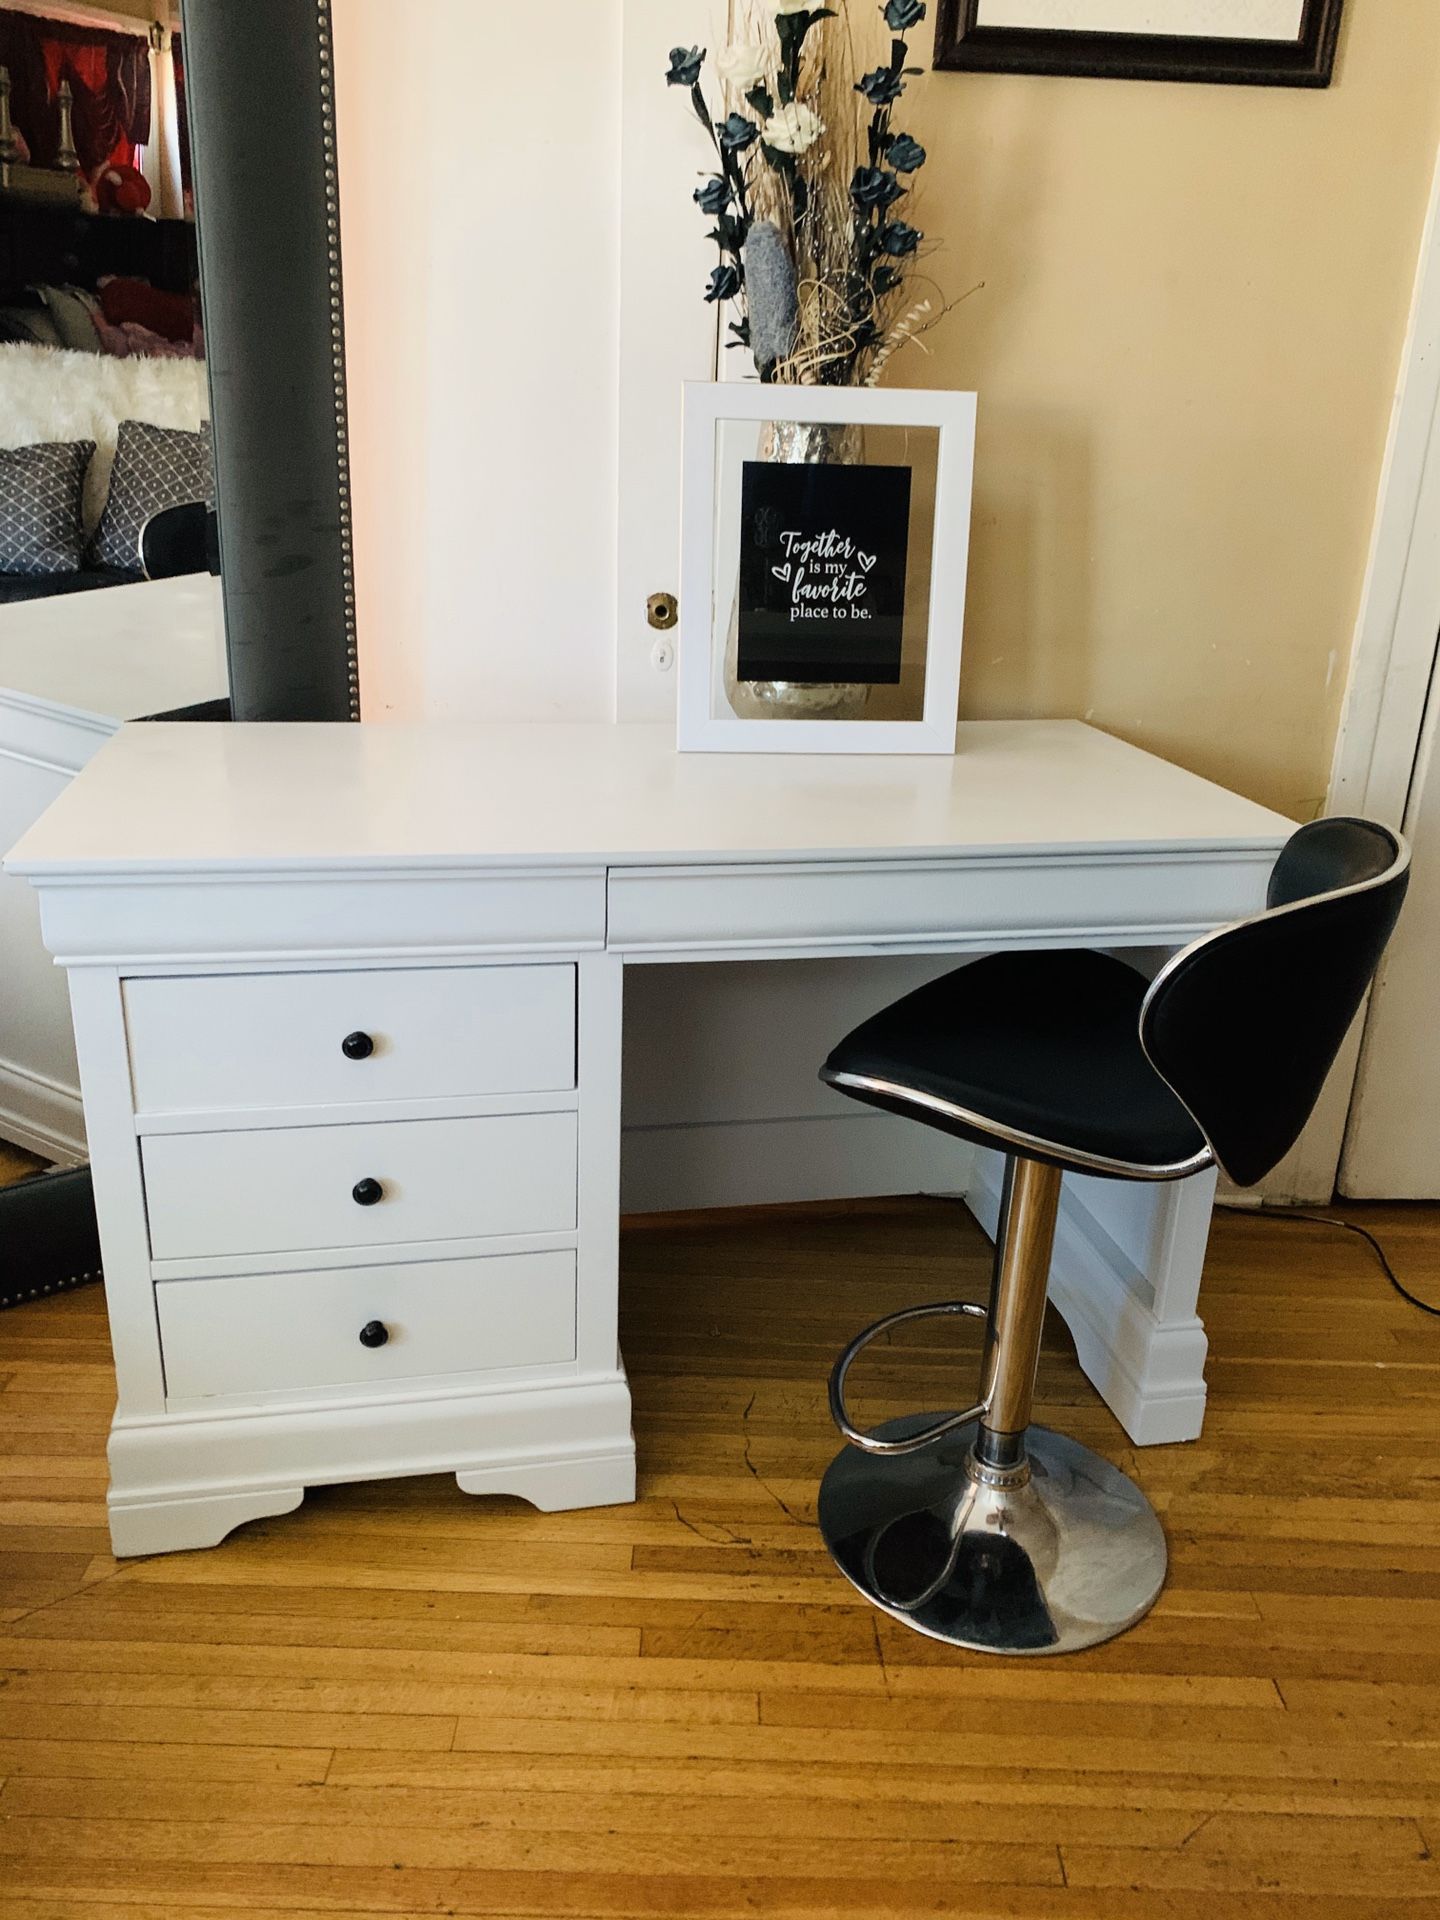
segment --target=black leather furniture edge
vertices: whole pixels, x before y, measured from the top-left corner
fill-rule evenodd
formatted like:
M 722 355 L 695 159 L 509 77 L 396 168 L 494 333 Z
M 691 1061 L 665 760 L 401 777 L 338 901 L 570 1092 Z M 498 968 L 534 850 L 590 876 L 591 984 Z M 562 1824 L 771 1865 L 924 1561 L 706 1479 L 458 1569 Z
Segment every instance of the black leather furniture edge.
M 36 1174 L 0 1189 L 0 1308 L 12 1307 L 101 1279 L 101 1258 L 89 1168 L 71 1170 Z

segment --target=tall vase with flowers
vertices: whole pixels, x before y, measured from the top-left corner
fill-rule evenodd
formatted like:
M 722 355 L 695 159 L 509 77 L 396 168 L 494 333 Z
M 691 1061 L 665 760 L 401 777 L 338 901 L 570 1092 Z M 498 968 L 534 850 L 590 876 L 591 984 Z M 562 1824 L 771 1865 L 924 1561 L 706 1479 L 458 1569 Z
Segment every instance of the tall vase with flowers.
M 925 0 L 885 0 L 875 11 L 810 5 L 807 0 L 739 0 L 741 36 L 712 59 L 699 47 L 672 49 L 666 81 L 685 91 L 713 152 L 713 170 L 693 194 L 719 252 L 703 298 L 737 307 L 727 346 L 748 353 L 763 384 L 873 387 L 892 356 L 941 316 L 931 299 L 910 300 L 911 278 L 924 236 L 907 215 L 926 150 L 900 123 L 898 110 L 912 74 L 908 35 L 927 15 Z M 853 683 L 745 682 L 732 693 L 741 710 L 832 718 L 860 711 L 869 689 Z M 865 457 L 859 428 L 787 422 L 782 416 L 761 431 L 760 458 L 786 462 L 858 463 Z M 707 95 L 707 62 L 719 87 Z

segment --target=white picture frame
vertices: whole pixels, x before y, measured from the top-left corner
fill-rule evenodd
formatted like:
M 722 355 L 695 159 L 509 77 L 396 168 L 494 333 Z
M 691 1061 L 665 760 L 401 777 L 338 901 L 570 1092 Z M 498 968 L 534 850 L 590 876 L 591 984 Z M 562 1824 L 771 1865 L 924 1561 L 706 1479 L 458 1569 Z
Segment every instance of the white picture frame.
M 682 752 L 954 754 L 971 521 L 977 396 L 963 391 L 838 388 L 690 382 L 683 389 L 681 590 L 677 686 L 677 745 Z M 938 429 L 935 507 L 922 717 L 915 720 L 750 718 L 714 712 L 716 613 L 717 434 L 722 423 L 781 420 L 809 423 Z

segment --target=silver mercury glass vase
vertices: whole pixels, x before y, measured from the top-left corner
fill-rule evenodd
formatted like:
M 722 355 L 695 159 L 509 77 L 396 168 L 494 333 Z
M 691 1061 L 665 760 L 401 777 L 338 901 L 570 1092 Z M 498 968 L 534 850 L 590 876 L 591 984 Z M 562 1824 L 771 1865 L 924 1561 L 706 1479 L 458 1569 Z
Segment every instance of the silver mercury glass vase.
M 870 689 L 867 683 L 773 681 L 742 681 L 738 679 L 738 603 L 728 637 L 725 677 L 726 694 L 739 718 L 847 719 L 860 714 L 868 701 Z M 763 424 L 758 449 L 759 460 L 795 464 L 864 464 L 864 434 L 860 425 L 776 420 Z

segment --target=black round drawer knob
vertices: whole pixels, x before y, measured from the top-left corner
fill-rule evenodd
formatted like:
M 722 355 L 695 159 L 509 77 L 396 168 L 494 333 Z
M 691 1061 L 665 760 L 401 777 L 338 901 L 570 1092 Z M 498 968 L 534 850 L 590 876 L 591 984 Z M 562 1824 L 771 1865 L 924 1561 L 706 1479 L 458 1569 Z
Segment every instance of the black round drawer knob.
M 386 1345 L 390 1336 L 388 1328 L 380 1321 L 371 1321 L 360 1330 L 359 1337 L 360 1344 L 368 1349 L 377 1349 Z
M 382 1184 L 376 1179 L 367 1177 L 356 1183 L 352 1190 L 352 1196 L 355 1202 L 362 1206 L 371 1206 L 383 1199 L 384 1191 Z
M 348 1059 L 356 1061 L 363 1060 L 371 1056 L 374 1051 L 374 1041 L 370 1035 L 362 1031 L 355 1031 L 346 1036 L 341 1043 L 344 1056 Z

